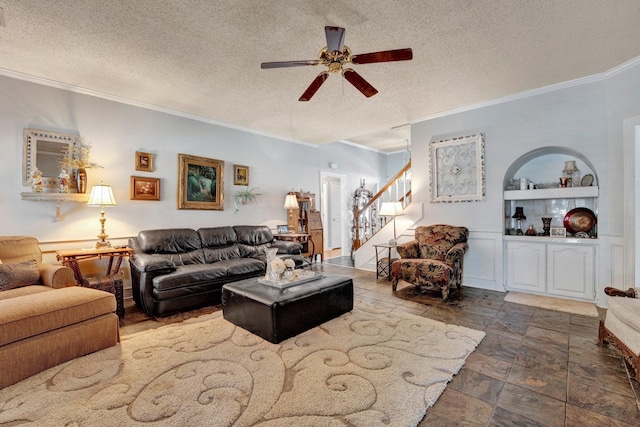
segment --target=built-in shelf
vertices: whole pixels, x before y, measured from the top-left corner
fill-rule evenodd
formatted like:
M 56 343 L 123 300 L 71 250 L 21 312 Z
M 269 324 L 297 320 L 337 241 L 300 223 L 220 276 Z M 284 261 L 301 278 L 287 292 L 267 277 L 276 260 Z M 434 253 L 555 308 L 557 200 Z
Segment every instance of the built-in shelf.
M 545 189 L 521 190 L 508 190 L 504 191 L 504 200 L 523 200 L 546 199 L 584 198 L 591 197 L 598 197 L 598 186 L 590 186 L 588 187 L 551 188 Z
M 38 202 L 51 202 L 56 204 L 56 220 L 60 222 L 63 218 L 61 214 L 61 204 L 69 202 L 75 202 L 86 203 L 89 198 L 89 194 L 83 193 L 48 193 L 26 192 L 21 193 L 22 200 Z

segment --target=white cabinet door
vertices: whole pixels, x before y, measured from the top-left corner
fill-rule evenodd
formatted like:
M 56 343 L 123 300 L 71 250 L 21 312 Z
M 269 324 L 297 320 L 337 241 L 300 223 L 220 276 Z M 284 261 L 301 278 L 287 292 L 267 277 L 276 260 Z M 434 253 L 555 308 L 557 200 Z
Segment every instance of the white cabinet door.
M 594 246 L 584 245 L 573 245 L 549 244 L 547 247 L 547 256 L 548 272 L 547 276 L 548 290 L 549 294 L 593 301 L 594 297 L 595 275 L 595 250 Z
M 507 268 L 507 289 L 536 293 L 546 293 L 546 243 L 539 243 L 522 241 L 508 241 L 506 245 L 507 257 L 508 261 Z

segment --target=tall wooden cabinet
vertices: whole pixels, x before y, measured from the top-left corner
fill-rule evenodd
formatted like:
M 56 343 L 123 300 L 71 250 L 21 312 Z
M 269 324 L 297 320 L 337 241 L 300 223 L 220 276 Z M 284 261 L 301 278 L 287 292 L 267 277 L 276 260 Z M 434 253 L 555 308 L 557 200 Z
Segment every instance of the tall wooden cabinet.
M 295 227 L 293 232 L 300 233 L 305 233 L 310 235 L 309 241 L 304 245 L 303 254 L 308 257 L 313 261 L 318 254 L 322 263 L 323 259 L 323 250 L 324 246 L 323 235 L 323 229 L 321 219 L 320 212 L 315 209 L 315 194 L 306 192 L 297 192 L 296 196 L 299 207 L 297 215 L 294 219 L 293 223 Z

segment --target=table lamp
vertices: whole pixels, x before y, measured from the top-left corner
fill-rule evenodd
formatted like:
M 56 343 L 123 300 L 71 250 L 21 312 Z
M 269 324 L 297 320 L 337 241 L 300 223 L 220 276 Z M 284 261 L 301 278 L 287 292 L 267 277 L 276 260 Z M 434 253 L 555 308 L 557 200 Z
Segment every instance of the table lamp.
M 290 193 L 286 195 L 286 196 L 283 208 L 288 209 L 288 222 L 287 220 L 288 228 L 289 233 L 296 233 L 294 221 L 294 210 L 298 210 L 299 207 L 295 193 Z
M 384 216 L 392 216 L 393 218 L 394 235 L 393 239 L 390 239 L 389 244 L 393 246 L 397 245 L 396 227 L 395 220 L 396 216 L 404 215 L 402 204 L 401 202 L 383 202 L 380 209 L 379 215 Z
M 105 232 L 105 220 L 106 222 L 105 213 L 103 207 L 108 206 L 116 206 L 116 202 L 110 185 L 107 185 L 102 183 L 99 185 L 94 185 L 92 188 L 87 205 L 89 206 L 101 208 L 100 214 L 101 232 L 97 236 L 100 240 L 96 242 L 96 250 L 105 247 L 111 247 L 111 243 L 105 239 L 109 236 Z

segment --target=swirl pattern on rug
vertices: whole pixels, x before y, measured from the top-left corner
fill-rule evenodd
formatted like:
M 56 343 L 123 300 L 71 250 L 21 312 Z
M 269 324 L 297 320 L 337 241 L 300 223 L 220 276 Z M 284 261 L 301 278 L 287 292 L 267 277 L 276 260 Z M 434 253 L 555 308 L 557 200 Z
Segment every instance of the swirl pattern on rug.
M 78 427 L 110 425 L 135 426 L 328 426 L 416 426 L 484 336 L 484 332 L 451 325 L 393 310 L 386 306 L 358 303 L 352 311 L 279 344 L 272 344 L 224 320 L 219 312 L 125 337 L 120 345 L 85 356 L 50 369 L 0 391 L 0 424 L 41 425 Z

